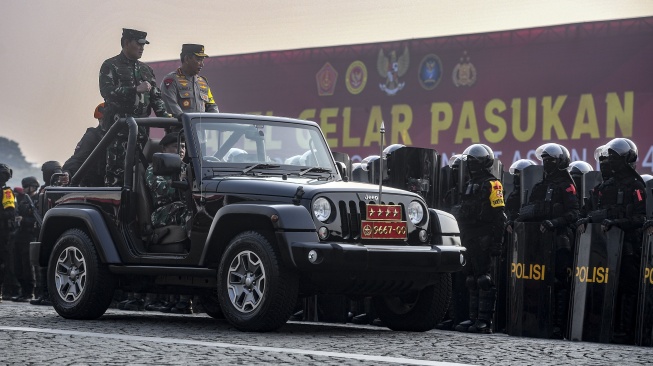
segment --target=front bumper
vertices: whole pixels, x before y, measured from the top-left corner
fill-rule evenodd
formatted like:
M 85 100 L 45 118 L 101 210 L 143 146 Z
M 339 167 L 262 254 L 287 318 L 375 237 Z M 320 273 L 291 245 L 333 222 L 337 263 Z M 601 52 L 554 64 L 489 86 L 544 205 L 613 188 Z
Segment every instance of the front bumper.
M 400 246 L 378 245 L 362 245 L 338 243 L 291 242 L 290 246 L 293 262 L 298 269 L 304 271 L 329 272 L 345 272 L 349 271 L 360 272 L 401 272 L 424 273 L 448 273 L 460 271 L 465 264 L 465 248 L 460 246 L 435 245 L 431 246 Z

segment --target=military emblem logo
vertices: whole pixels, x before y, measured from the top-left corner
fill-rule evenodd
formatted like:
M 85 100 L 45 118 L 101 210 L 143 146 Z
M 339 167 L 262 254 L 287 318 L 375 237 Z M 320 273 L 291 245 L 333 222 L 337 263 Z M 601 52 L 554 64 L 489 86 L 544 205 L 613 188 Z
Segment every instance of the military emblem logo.
M 334 92 L 338 74 L 337 72 L 328 61 L 316 74 L 316 79 L 318 95 L 321 96 L 328 96 L 333 95 Z
M 383 49 L 380 49 L 377 60 L 377 70 L 380 76 L 385 79 L 385 82 L 379 84 L 380 89 L 388 95 L 395 95 L 405 87 L 405 82 L 402 82 L 398 79 L 403 76 L 407 71 L 409 67 L 409 55 L 408 48 L 406 45 L 402 55 L 398 57 L 394 50 L 387 56 L 384 54 Z
M 454 85 L 458 87 L 465 86 L 471 86 L 475 83 L 477 75 L 476 70 L 474 66 L 470 61 L 470 57 L 467 55 L 467 51 L 465 51 L 458 64 L 454 67 L 452 77 Z
M 347 68 L 346 78 L 345 80 L 347 89 L 350 93 L 355 95 L 360 93 L 365 88 L 367 80 L 367 71 L 366 67 L 364 63 L 360 61 L 355 61 Z
M 429 54 L 423 58 L 419 66 L 418 73 L 418 79 L 422 87 L 427 90 L 432 90 L 437 87 L 442 78 L 442 63 L 440 59 L 437 55 L 433 54 Z

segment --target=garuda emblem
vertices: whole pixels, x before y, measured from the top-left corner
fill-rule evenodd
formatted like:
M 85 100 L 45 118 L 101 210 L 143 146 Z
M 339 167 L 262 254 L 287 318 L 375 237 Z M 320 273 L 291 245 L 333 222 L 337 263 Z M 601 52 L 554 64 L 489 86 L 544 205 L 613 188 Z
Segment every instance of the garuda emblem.
M 406 82 L 400 82 L 399 78 L 403 76 L 407 72 L 409 65 L 409 53 L 406 45 L 402 55 L 398 57 L 394 50 L 386 57 L 382 49 L 380 49 L 377 61 L 377 71 L 381 77 L 385 78 L 385 83 L 380 83 L 379 85 L 380 89 L 388 95 L 394 95 L 404 88 Z

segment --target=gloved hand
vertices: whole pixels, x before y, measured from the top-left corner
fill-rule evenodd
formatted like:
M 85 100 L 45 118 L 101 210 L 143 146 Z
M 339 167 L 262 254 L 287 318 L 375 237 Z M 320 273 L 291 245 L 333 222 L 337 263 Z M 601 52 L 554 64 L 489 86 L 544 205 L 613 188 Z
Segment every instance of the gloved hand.
M 585 232 L 586 226 L 589 223 L 590 219 L 588 218 L 582 218 L 578 220 L 577 220 L 576 224 L 577 228 L 577 232 L 580 234 L 582 234 Z
M 514 222 L 510 220 L 506 222 L 505 229 L 508 233 L 512 234 L 513 230 Z
M 618 225 L 615 220 L 606 219 L 604 220 L 603 220 L 601 224 L 602 226 L 602 230 L 605 232 L 609 231 L 612 227 L 618 227 Z
M 501 256 L 503 251 L 502 249 L 503 245 L 503 243 L 499 242 L 493 242 L 490 248 L 490 256 L 495 257 Z
M 540 227 L 540 231 L 543 233 L 547 231 L 553 231 L 556 229 L 556 225 L 555 220 L 543 220 Z

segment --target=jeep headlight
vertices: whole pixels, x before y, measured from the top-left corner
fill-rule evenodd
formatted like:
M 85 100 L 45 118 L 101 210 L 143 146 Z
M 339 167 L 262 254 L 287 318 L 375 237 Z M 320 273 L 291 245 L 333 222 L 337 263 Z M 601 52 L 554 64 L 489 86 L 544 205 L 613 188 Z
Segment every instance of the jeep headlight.
M 424 210 L 422 205 L 417 201 L 412 201 L 408 206 L 407 212 L 409 218 L 411 222 L 415 225 L 419 224 L 422 220 L 424 216 Z
M 321 222 L 326 222 L 330 218 L 331 214 L 331 203 L 325 198 L 321 197 L 316 199 L 313 203 L 312 208 L 314 216 Z

